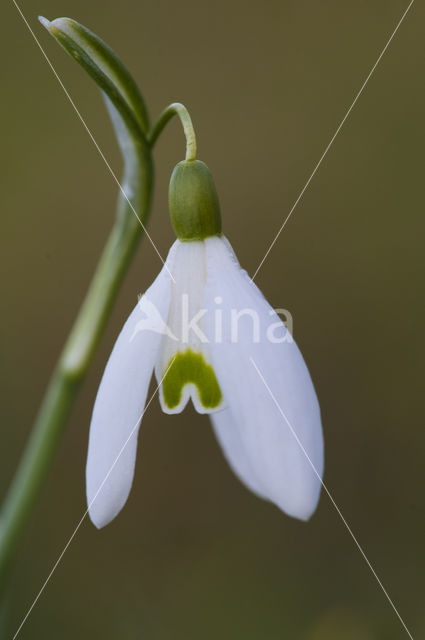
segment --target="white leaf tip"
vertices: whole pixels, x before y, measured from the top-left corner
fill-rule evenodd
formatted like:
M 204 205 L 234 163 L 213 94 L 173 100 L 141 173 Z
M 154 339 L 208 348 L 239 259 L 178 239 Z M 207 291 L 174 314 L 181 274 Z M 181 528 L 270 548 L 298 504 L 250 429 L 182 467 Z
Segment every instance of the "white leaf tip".
M 51 24 L 51 22 L 46 18 L 42 16 L 38 16 L 38 20 L 48 31 Z

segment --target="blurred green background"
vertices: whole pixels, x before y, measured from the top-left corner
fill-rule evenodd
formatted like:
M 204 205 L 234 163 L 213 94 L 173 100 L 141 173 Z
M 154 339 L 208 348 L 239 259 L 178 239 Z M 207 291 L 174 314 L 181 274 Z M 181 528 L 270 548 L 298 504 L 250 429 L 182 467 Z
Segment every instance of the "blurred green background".
M 424 7 L 417 1 L 409 13 L 256 279 L 271 304 L 291 310 L 295 337 L 309 365 L 321 402 L 326 446 L 326 483 L 415 638 L 425 637 L 424 358 L 424 123 Z M 232 475 L 215 441 L 208 420 L 189 409 L 177 417 L 164 416 L 155 401 L 146 415 L 141 434 L 135 484 L 126 508 L 110 526 L 99 532 L 86 519 L 19 635 L 23 639 L 93 637 L 159 640 L 196 638 L 329 640 L 407 637 L 327 496 L 323 494 L 317 512 L 308 524 L 295 521 L 249 493 Z M 71 16 L 95 31 L 114 48 L 138 80 L 153 118 L 168 103 L 179 99 L 189 107 L 197 131 L 200 157 L 211 167 L 220 194 L 225 231 L 245 268 L 253 273 L 400 18 L 408 1 L 268 1 L 263 3 L 221 0 L 144 1 L 22 0 L 19 4 L 117 174 L 121 161 L 101 99 L 92 82 L 39 25 L 35 16 Z M 2 330 L 1 335 L 1 443 L 0 488 L 3 495 L 19 458 L 50 373 L 85 292 L 114 215 L 116 185 L 10 0 L 2 4 L 1 209 Z M 30 519 L 9 588 L 4 638 L 11 638 L 85 510 L 84 468 L 90 415 L 99 380 L 114 339 L 135 302 L 160 269 L 159 259 L 145 238 L 128 275 L 47 482 Z M 166 129 L 155 150 L 156 172 L 155 197 L 149 230 L 163 255 L 173 240 L 167 212 L 167 188 L 171 169 L 184 156 L 184 140 L 177 120 Z

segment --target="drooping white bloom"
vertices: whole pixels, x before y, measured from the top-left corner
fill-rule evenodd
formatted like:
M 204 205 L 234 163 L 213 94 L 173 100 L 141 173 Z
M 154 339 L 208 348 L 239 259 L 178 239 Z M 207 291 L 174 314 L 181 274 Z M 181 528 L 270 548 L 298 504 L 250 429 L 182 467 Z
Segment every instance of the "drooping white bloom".
M 180 413 L 190 399 L 198 413 L 209 413 L 218 440 L 233 471 L 250 490 L 275 504 L 289 515 L 307 520 L 315 509 L 319 498 L 323 468 L 323 444 L 319 405 L 309 373 L 300 352 L 281 321 L 244 270 L 240 266 L 228 241 L 219 233 L 199 240 L 185 241 L 176 240 L 158 277 L 140 300 L 121 331 L 105 370 L 96 399 L 91 425 L 87 467 L 87 495 L 90 517 L 96 526 L 102 527 L 114 518 L 126 502 L 133 481 L 137 444 L 137 435 L 146 401 L 149 384 L 154 372 L 158 383 L 161 406 L 166 413 Z

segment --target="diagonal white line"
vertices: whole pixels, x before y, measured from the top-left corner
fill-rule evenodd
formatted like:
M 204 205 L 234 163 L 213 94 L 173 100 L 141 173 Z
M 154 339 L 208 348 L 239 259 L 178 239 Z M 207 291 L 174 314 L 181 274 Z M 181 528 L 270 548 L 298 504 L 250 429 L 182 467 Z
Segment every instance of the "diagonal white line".
M 51 70 L 56 78 L 77 115 L 105 164 L 128 204 L 141 226 L 144 232 L 147 236 L 152 246 L 174 282 L 174 278 L 154 242 L 132 204 L 113 170 L 100 147 L 73 100 L 46 53 L 17 3 L 16 0 L 12 1 L 43 55 Z
M 321 477 L 294 429 L 282 409 L 260 370 L 252 357 L 250 357 L 251 363 L 257 372 L 278 410 L 288 426 L 292 434 L 312 468 L 315 474 L 319 480 L 324 490 L 341 519 L 362 556 L 398 618 L 409 637 L 412 640 L 414 639 L 388 593 L 378 576 L 367 556 L 344 517 L 341 511 Z
M 394 37 L 406 16 L 412 5 L 415 0 L 411 0 L 409 4 L 376 61 L 359 90 L 350 106 L 320 158 L 313 171 L 304 186 L 289 212 L 266 252 L 255 272 L 251 280 L 254 280 L 280 235 L 285 226 L 309 185 L 333 143 L 358 100 L 360 96 L 367 84 Z
M 88 513 L 91 507 L 97 498 L 104 485 L 111 473 L 130 440 L 133 436 L 144 415 L 158 391 L 161 385 L 173 363 L 175 358 L 172 359 L 161 380 L 144 408 L 143 412 L 134 426 L 124 444 L 118 454 L 88 507 L 78 523 L 43 584 L 14 635 L 12 640 L 16 639 L 21 630 L 46 587 L 66 552 L 80 528 Z

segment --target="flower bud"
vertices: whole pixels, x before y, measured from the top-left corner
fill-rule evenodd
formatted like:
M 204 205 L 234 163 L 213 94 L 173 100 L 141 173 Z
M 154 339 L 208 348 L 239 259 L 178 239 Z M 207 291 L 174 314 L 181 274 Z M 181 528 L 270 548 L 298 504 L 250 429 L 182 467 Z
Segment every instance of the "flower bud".
M 172 173 L 169 188 L 169 207 L 171 223 L 178 239 L 182 241 L 198 241 L 214 235 L 221 235 L 221 217 L 218 197 L 212 176 L 207 166 L 201 160 L 186 160 L 177 164 Z

